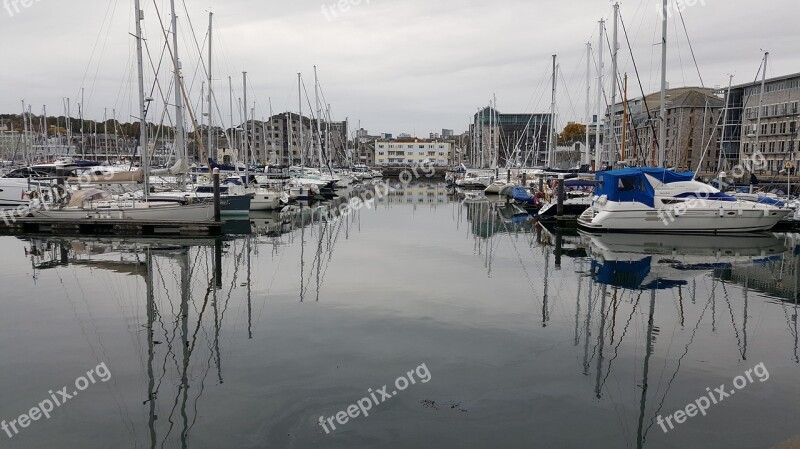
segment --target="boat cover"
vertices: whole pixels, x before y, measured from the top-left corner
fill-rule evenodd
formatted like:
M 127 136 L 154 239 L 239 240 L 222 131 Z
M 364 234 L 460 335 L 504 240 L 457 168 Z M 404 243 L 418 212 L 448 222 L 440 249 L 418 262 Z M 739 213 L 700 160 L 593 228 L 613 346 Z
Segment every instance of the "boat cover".
M 660 168 L 648 168 L 629 168 L 596 173 L 597 184 L 596 189 L 596 195 L 606 195 L 609 201 L 624 202 L 638 202 L 654 208 L 655 189 L 647 179 L 647 175 L 664 184 L 693 181 L 693 173 L 689 172 L 679 173 Z M 693 193 L 689 192 L 678 196 L 682 197 L 698 195 L 707 198 L 718 198 L 724 200 L 733 199 L 724 194 L 708 192 L 701 192 Z

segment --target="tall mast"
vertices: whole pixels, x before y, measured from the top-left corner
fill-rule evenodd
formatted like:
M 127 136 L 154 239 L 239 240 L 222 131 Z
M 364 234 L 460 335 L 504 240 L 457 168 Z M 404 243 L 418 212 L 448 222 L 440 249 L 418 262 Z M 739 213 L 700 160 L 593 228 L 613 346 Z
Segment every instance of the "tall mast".
M 333 156 L 331 149 L 330 132 L 330 106 L 328 103 L 325 118 L 326 118 L 325 123 L 325 153 L 327 157 L 327 164 L 330 169 L 330 162 Z
M 598 74 L 597 93 L 597 120 L 595 132 L 595 171 L 602 171 L 602 155 L 603 149 L 601 143 L 601 130 L 600 125 L 601 119 L 605 114 L 603 103 L 604 68 L 603 64 L 604 32 L 605 21 L 600 19 L 599 26 L 599 42 L 597 54 L 598 56 L 598 63 L 597 70 Z
M 322 114 L 319 97 L 319 84 L 317 71 L 317 67 L 315 64 L 314 68 L 315 86 L 315 101 L 317 113 L 317 132 L 318 154 L 318 165 L 321 169 L 322 165 L 322 150 L 321 127 L 321 116 Z
M 208 60 L 208 153 L 211 154 L 213 146 L 213 139 L 212 135 L 213 125 L 213 89 L 212 85 L 213 81 L 212 69 L 213 41 L 212 35 L 213 31 L 213 12 L 209 12 L 209 26 L 208 31 L 209 37 Z
M 43 119 L 44 125 L 42 130 L 44 141 L 44 146 L 46 154 L 49 159 L 50 156 L 50 149 L 48 133 L 48 118 L 46 109 L 46 105 L 43 105 Z
M 230 132 L 229 145 L 234 148 L 238 148 L 238 146 L 235 141 L 236 141 L 236 128 L 233 121 L 234 115 L 232 78 L 233 77 L 229 76 L 229 100 L 230 122 L 231 130 Z
M 587 42 L 587 62 L 586 85 L 586 104 L 585 111 L 586 109 L 585 122 L 586 127 L 585 130 L 585 145 L 584 152 L 582 156 L 582 165 L 586 165 L 591 164 L 591 160 L 589 132 L 589 125 L 592 119 L 591 108 L 591 60 L 592 46 L 591 42 Z
M 139 101 L 140 131 L 140 139 L 139 137 L 140 149 L 141 163 L 144 174 L 144 198 L 147 199 L 149 195 L 149 155 L 147 141 L 146 107 L 143 66 L 142 31 L 141 23 L 143 19 L 143 12 L 140 7 L 140 0 L 135 0 L 136 36 L 137 62 Z
M 302 77 L 301 73 L 298 73 L 298 83 L 299 125 L 299 148 L 301 160 L 301 165 L 305 166 L 305 156 L 304 133 L 303 108 L 302 95 Z M 288 114 L 289 125 L 289 129 L 291 129 L 291 114 Z M 295 162 L 292 159 L 291 163 Z
M 251 149 L 249 163 L 254 164 L 256 160 L 255 157 L 255 136 L 256 132 L 255 115 L 256 104 L 254 101 L 254 105 L 251 111 L 251 125 L 250 129 L 251 129 L 253 134 L 253 138 L 251 142 Z
M 28 121 L 26 117 L 26 110 L 25 101 L 23 100 L 21 101 L 22 109 L 23 131 L 23 141 L 25 148 L 25 152 L 23 155 L 23 159 L 26 163 L 30 163 L 28 156 L 29 151 L 28 150 L 29 139 L 28 130 Z
M 765 84 L 767 68 L 768 62 L 769 52 L 765 52 L 764 56 L 764 60 L 762 76 L 761 87 L 759 98 L 756 131 L 756 135 L 755 148 L 753 148 L 753 154 L 759 153 L 760 149 L 761 125 L 763 110 L 763 101 L 765 90 Z
M 659 140 L 658 157 L 658 167 L 664 167 L 665 163 L 667 134 L 666 123 L 666 89 L 667 83 L 666 79 L 667 69 L 666 65 L 667 59 L 667 44 L 668 22 L 668 0 L 663 0 L 662 9 L 662 51 L 661 74 L 660 114 Z
M 553 62 L 552 79 L 551 113 L 550 133 L 550 137 L 548 145 L 547 167 L 551 169 L 553 165 L 556 147 L 557 134 L 556 127 L 556 100 L 557 78 L 557 55 L 553 55 L 552 58 Z
M 107 108 L 104 108 L 104 144 L 106 155 L 106 161 L 109 161 L 110 157 L 109 152 L 108 138 L 107 115 Z M 46 118 L 46 113 L 45 116 Z
M 184 163 L 187 163 L 187 151 L 185 139 L 185 135 L 183 111 L 184 106 L 183 97 L 183 90 L 181 77 L 178 47 L 178 42 L 177 17 L 175 7 L 175 0 L 170 0 L 172 15 L 173 67 L 174 73 L 175 95 L 176 119 L 176 137 L 175 141 L 176 151 L 176 158 L 183 159 Z M 181 184 L 185 178 L 181 175 Z
M 270 123 L 269 127 L 270 131 L 271 155 L 273 158 L 278 159 L 275 149 L 275 141 L 272 136 L 273 114 L 273 109 L 271 100 L 271 96 L 269 99 L 269 115 Z M 263 131 L 266 139 L 266 133 L 267 129 L 266 124 L 266 120 L 263 124 L 264 126 Z M 280 165 L 280 161 L 274 162 L 276 165 Z M 291 148 L 291 145 L 288 146 Z M 272 163 L 272 159 L 270 162 Z
M 81 150 L 81 154 L 82 158 L 85 158 L 85 147 L 84 124 L 84 117 L 83 112 L 84 104 L 84 88 L 81 88 L 81 101 L 78 106 L 79 117 L 80 121 L 80 132 Z
M 247 180 L 249 177 L 249 165 L 250 155 L 248 127 L 248 114 L 247 91 L 247 72 L 243 72 L 243 104 L 242 102 L 244 116 L 243 123 L 243 145 L 245 156 L 244 155 L 245 169 L 245 174 L 246 178 L 245 185 L 247 185 Z
M 722 168 L 722 160 L 725 155 L 725 135 L 727 128 L 728 116 L 731 100 L 732 80 L 733 82 L 734 75 L 730 73 L 729 78 L 729 85 L 727 91 L 726 97 L 726 102 L 724 111 L 723 124 L 722 135 L 720 144 L 721 148 L 720 154 L 718 158 L 717 172 L 719 173 Z
M 624 158 L 625 156 L 627 133 L 628 111 L 627 91 L 628 79 L 627 72 L 624 76 L 623 89 L 622 99 L 623 109 L 623 114 L 621 135 L 620 150 L 620 158 Z
M 616 164 L 617 148 L 616 119 L 617 75 L 618 67 L 618 48 L 619 50 L 618 40 L 619 3 L 614 3 L 614 18 L 612 50 L 611 97 L 610 105 L 611 109 L 610 117 L 611 123 L 611 138 L 609 156 L 609 164 L 613 170 Z

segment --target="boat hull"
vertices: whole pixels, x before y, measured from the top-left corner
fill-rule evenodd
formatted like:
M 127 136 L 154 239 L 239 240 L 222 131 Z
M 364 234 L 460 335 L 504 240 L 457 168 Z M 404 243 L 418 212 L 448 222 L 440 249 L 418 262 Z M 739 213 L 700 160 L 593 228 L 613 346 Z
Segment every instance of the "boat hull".
M 132 207 L 116 207 L 87 209 L 79 208 L 67 208 L 55 210 L 40 210 L 31 212 L 35 218 L 62 219 L 87 220 L 95 219 L 99 220 L 142 221 L 184 221 L 193 222 L 210 221 L 214 219 L 214 208 L 212 203 L 203 203 L 187 205 L 181 205 L 173 203 L 137 203 Z
M 790 211 L 780 209 L 768 210 L 758 209 L 749 210 L 729 209 L 715 209 L 688 210 L 679 215 L 670 214 L 669 211 L 652 209 L 614 210 L 605 210 L 599 211 L 589 208 L 578 219 L 578 227 L 594 232 L 658 233 L 718 234 L 744 232 L 767 231 L 776 226 Z

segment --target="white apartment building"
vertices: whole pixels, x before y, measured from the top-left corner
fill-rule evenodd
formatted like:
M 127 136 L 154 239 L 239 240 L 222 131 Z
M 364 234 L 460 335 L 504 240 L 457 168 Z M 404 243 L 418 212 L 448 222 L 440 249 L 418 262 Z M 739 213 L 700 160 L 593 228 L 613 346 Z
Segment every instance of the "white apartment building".
M 381 166 L 394 166 L 415 165 L 426 163 L 437 166 L 451 166 L 453 145 L 449 142 L 425 139 L 399 139 L 397 140 L 377 140 L 375 144 L 375 155 L 374 160 L 376 165 Z

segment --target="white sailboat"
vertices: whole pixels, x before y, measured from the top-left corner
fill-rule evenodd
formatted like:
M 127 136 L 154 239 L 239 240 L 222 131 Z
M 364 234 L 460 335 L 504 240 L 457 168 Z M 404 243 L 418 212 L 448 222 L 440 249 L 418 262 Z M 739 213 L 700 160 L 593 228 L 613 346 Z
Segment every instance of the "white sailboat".
M 147 141 L 146 105 L 144 85 L 142 35 L 142 24 L 143 16 L 139 0 L 135 0 L 135 8 L 139 101 L 140 127 L 140 147 L 143 171 L 141 175 L 144 183 L 143 200 L 133 198 L 129 199 L 113 198 L 106 192 L 98 189 L 80 190 L 71 192 L 69 202 L 56 209 L 42 207 L 31 212 L 34 217 L 45 218 L 74 219 L 134 220 L 149 221 L 205 221 L 214 219 L 214 206 L 212 202 L 202 202 L 149 201 L 149 155 Z M 176 100 L 178 129 L 176 139 L 177 149 L 185 151 L 182 124 L 182 87 L 176 48 L 173 52 L 176 84 Z M 174 0 L 172 6 L 172 19 L 173 33 L 177 29 Z M 173 45 L 177 47 L 177 38 L 173 37 Z

